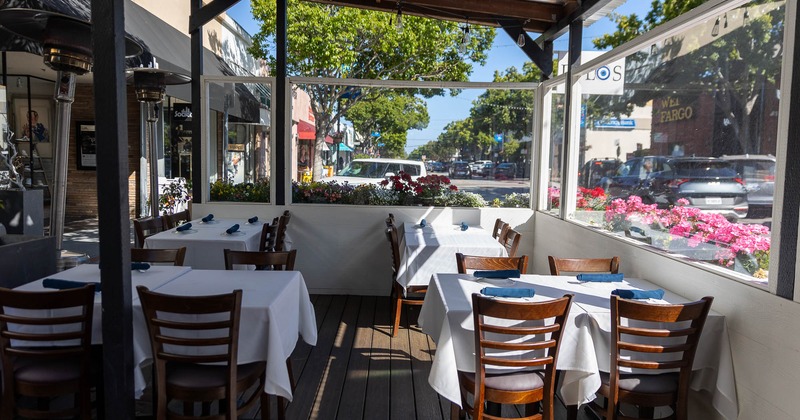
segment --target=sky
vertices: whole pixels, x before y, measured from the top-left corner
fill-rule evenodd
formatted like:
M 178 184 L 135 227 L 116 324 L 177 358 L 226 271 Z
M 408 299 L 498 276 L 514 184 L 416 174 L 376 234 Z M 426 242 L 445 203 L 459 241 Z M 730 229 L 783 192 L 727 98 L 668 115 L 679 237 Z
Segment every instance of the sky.
M 484 90 L 464 90 L 458 97 L 435 97 L 427 100 L 430 119 L 428 127 L 422 130 L 409 130 L 405 152 L 409 153 L 418 147 L 437 138 L 447 124 L 467 117 L 473 101 Z M 474 65 L 469 81 L 482 82 L 491 82 L 495 71 L 502 71 L 513 66 L 520 70 L 525 62 L 529 61 L 527 57 L 511 38 L 502 30 L 498 30 L 485 66 Z M 258 33 L 258 24 L 252 19 L 249 0 L 241 0 L 227 11 L 229 16 L 235 20 L 251 35 Z M 591 41 L 600 35 L 614 31 L 615 25 L 607 18 L 603 18 L 589 27 L 583 29 L 583 50 L 595 50 Z M 650 1 L 629 0 L 614 12 L 625 15 L 636 13 L 640 16 L 644 16 L 650 8 Z M 568 46 L 568 39 L 566 35 L 554 41 L 554 51 L 566 51 Z M 531 37 L 535 39 L 539 34 L 531 33 Z

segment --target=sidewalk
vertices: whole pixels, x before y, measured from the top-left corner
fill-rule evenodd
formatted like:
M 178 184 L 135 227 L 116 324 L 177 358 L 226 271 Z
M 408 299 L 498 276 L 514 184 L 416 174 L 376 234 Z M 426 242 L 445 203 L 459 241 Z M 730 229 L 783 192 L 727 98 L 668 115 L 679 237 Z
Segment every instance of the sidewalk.
M 85 219 L 66 223 L 64 227 L 64 236 L 62 242 L 62 248 L 65 250 L 88 255 L 90 259 L 99 257 L 99 240 L 98 219 Z M 133 230 L 131 226 L 131 242 L 133 245 Z

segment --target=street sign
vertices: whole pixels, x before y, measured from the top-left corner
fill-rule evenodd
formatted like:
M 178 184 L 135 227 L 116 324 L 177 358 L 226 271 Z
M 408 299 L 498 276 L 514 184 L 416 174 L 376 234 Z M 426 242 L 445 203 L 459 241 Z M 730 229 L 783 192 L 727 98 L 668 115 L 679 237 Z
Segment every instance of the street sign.
M 371 134 L 372 137 L 380 137 L 380 132 L 376 131 L 373 131 Z
M 380 147 L 384 147 L 384 143 L 378 143 L 377 146 Z
M 494 140 L 497 142 L 503 142 L 503 138 L 504 138 L 503 134 L 495 134 L 494 136 Z

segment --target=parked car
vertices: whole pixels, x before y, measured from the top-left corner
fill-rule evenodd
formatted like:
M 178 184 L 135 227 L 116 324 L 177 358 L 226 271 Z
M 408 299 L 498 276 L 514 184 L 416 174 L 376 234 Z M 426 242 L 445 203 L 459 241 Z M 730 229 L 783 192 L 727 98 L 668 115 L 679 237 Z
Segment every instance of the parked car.
M 473 174 L 475 174 L 479 173 L 484 165 L 488 163 L 492 163 L 492 161 L 490 160 L 477 160 L 469 164 Z
M 472 170 L 469 163 L 465 161 L 456 161 L 451 164 L 449 171 L 450 178 L 470 178 L 472 174 Z
M 445 172 L 446 170 L 445 164 L 441 162 L 435 161 L 429 163 L 428 168 L 427 168 L 429 172 Z
M 772 215 L 776 161 L 775 157 L 771 155 L 732 155 L 730 156 L 722 156 L 721 159 L 731 162 L 738 173 L 744 181 L 747 192 L 747 199 L 749 207 L 748 218 L 756 218 L 769 217 Z
M 494 179 L 515 179 L 516 175 L 517 168 L 515 163 L 505 162 L 497 165 L 494 171 Z
M 613 158 L 594 158 L 596 159 L 591 159 L 584 163 L 579 172 L 578 185 L 585 188 L 592 188 L 602 186 L 602 181 L 604 178 L 609 179 L 614 176 L 618 168 L 622 163 L 619 159 Z
M 664 166 L 669 168 L 649 177 L 633 192 L 641 197 L 645 204 L 658 204 L 662 209 L 676 204 L 679 199 L 687 199 L 690 206 L 699 208 L 705 211 L 720 213 L 731 221 L 736 221 L 747 216 L 748 210 L 747 191 L 742 180 L 731 162 L 716 158 L 704 157 L 695 157 L 691 158 L 676 158 L 668 160 Z
M 480 167 L 479 166 L 478 170 L 473 172 L 474 175 L 480 176 L 484 178 L 486 178 L 491 175 L 492 175 L 494 167 L 495 167 L 494 163 L 489 162 L 484 164 Z
M 644 156 L 629 159 L 623 164 L 619 166 L 613 176 L 601 179 L 600 185 L 606 192 L 610 196 L 614 198 L 624 198 L 628 196 L 646 180 L 655 173 L 670 169 L 668 162 L 669 158 L 665 156 Z
M 339 183 L 347 183 L 351 185 L 357 185 L 369 183 L 374 184 L 378 184 L 383 180 L 394 175 L 398 175 L 401 171 L 411 175 L 413 180 L 428 174 L 422 161 L 378 158 L 372 158 L 370 159 L 355 159 L 349 163 L 334 176 L 322 178 L 322 181 L 335 181 Z

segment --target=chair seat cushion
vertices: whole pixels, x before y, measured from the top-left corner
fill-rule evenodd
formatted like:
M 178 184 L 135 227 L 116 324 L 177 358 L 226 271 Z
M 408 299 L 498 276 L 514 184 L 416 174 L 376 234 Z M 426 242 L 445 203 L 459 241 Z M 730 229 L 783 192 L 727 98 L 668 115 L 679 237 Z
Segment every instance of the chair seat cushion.
M 619 388 L 622 390 L 643 393 L 665 393 L 677 391 L 678 387 L 679 373 L 673 372 L 654 375 L 638 374 L 620 374 Z M 600 372 L 601 380 L 604 385 L 608 385 L 610 381 L 610 373 Z
M 76 357 L 68 357 L 70 358 L 48 360 L 46 359 L 37 359 L 33 360 L 26 358 L 20 358 L 15 361 L 15 376 L 18 381 L 30 383 L 37 383 L 48 384 L 78 380 L 81 375 L 81 366 L 80 359 Z
M 544 371 L 523 371 L 521 372 L 499 374 L 486 374 L 485 387 L 505 391 L 525 391 L 544 387 Z M 463 376 L 474 384 L 475 380 L 475 373 L 464 372 L 460 372 Z
M 218 387 L 224 387 L 227 380 L 227 367 L 223 365 L 206 365 L 182 363 L 169 363 L 167 367 L 166 382 L 170 385 L 186 389 L 202 389 Z M 250 382 L 250 380 L 256 378 L 265 370 L 266 362 L 253 362 L 246 364 L 238 365 L 237 370 L 237 382 Z

